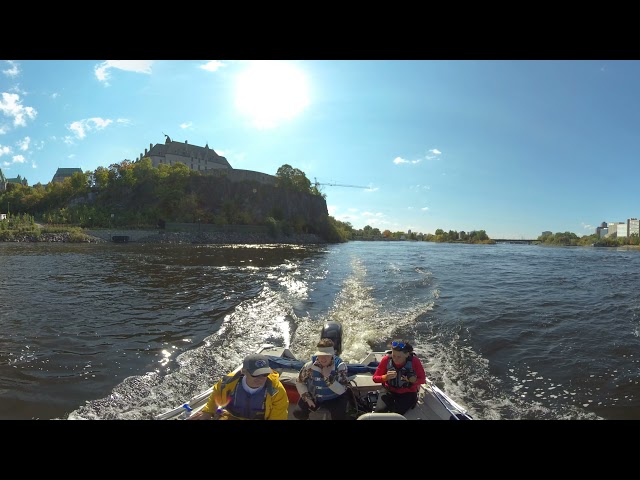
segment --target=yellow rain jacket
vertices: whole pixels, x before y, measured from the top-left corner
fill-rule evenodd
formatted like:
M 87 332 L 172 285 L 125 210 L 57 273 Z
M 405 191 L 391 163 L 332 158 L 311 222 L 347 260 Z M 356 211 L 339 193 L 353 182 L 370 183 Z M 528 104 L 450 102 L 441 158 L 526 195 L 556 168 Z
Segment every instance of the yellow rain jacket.
M 206 405 L 202 411 L 210 413 L 217 417 L 217 411 L 221 419 L 238 420 L 287 420 L 289 403 L 288 397 L 284 386 L 279 379 L 279 374 L 272 370 L 265 383 L 265 388 L 252 395 L 247 394 L 242 387 L 241 380 L 244 375 L 240 371 L 235 374 L 228 374 L 216 383 Z M 241 412 L 251 412 L 246 416 L 240 413 Z

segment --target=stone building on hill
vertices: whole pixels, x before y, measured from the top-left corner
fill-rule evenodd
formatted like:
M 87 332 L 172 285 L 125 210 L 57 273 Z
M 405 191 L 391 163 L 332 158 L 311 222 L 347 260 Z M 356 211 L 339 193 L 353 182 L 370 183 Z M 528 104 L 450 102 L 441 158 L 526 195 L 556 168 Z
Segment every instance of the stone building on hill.
M 171 140 L 169 136 L 165 134 L 166 139 L 164 144 L 150 144 L 149 148 L 139 155 L 139 159 L 150 158 L 153 166 L 157 168 L 160 164 L 173 165 L 179 162 L 183 163 L 191 170 L 198 171 L 203 174 L 218 176 L 223 176 L 233 182 L 246 181 L 255 181 L 262 184 L 275 185 L 276 181 L 276 176 L 255 171 L 233 168 L 225 157 L 219 155 L 206 144 L 204 147 L 189 144 L 185 139 L 184 143 Z
M 217 154 L 214 150 L 209 148 L 208 144 L 203 147 L 193 145 L 189 145 L 187 141 L 183 143 L 171 140 L 169 136 L 165 134 L 166 140 L 164 144 L 150 145 L 149 150 L 145 149 L 144 155 L 141 153 L 139 159 L 146 157 L 150 158 L 154 167 L 158 167 L 161 164 L 173 165 L 179 162 L 184 164 L 191 169 L 204 173 L 210 170 L 224 169 L 227 170 L 232 168 L 226 158 Z
M 67 178 L 71 178 L 75 172 L 83 173 L 82 168 L 58 168 L 52 179 L 52 183 L 55 182 L 61 183 Z

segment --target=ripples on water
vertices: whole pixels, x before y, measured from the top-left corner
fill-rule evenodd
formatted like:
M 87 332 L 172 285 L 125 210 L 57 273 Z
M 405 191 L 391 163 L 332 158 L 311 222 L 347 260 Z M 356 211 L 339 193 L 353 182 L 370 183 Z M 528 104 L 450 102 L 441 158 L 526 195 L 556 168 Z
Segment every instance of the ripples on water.
M 403 242 L 352 242 L 332 246 L 4 244 L 0 242 L 0 283 L 3 307 L 0 312 L 0 418 L 148 419 L 206 389 L 264 342 L 288 346 L 300 359 L 309 357 L 325 320 L 341 321 L 344 330 L 343 359 L 358 362 L 370 348 L 383 349 L 394 336 L 412 339 L 430 377 L 454 398 L 466 405 L 477 419 L 555 419 L 640 418 L 638 365 L 640 252 L 589 248 L 554 248 L 514 245 L 477 246 Z

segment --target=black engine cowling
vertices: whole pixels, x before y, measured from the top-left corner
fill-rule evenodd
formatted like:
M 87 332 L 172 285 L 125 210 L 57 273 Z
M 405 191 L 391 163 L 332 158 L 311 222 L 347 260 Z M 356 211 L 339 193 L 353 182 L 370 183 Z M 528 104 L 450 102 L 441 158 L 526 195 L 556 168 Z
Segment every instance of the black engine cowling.
M 329 321 L 325 323 L 323 328 L 321 332 L 320 338 L 330 338 L 334 343 L 335 354 L 340 355 L 342 348 L 342 325 L 338 322 L 333 321 Z

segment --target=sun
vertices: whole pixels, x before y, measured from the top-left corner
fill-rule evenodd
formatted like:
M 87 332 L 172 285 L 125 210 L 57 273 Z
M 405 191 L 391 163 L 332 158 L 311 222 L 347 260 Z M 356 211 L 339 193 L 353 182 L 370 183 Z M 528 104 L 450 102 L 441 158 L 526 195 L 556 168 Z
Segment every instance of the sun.
M 262 129 L 275 128 L 283 122 L 292 119 L 303 111 L 309 104 L 308 86 L 306 77 L 302 71 L 292 64 L 285 61 L 277 61 L 265 60 L 263 61 L 253 61 L 239 74 L 236 85 L 235 98 L 235 105 L 242 114 L 247 116 L 255 127 Z

